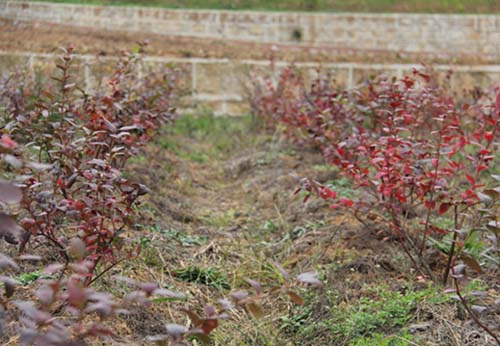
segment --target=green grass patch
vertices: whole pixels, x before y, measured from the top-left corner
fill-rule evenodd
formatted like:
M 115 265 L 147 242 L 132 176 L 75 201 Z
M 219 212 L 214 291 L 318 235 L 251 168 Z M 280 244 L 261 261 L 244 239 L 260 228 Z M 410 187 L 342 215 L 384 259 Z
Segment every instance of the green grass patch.
M 236 212 L 234 209 L 229 209 L 225 211 L 220 213 L 214 213 L 211 211 L 202 218 L 205 224 L 211 226 L 218 228 L 229 227 L 234 223 Z
M 402 333 L 399 335 L 391 335 L 387 336 L 383 334 L 379 333 L 375 333 L 370 337 L 362 337 L 357 339 L 349 344 L 351 346 L 406 346 L 415 345 L 414 338 L 411 334 L 407 333 Z
M 183 268 L 174 270 L 173 273 L 177 279 L 182 281 L 206 285 L 212 287 L 219 289 L 229 289 L 231 288 L 229 284 L 225 275 L 220 272 L 216 269 L 211 267 L 206 268 L 202 268 L 197 266 L 190 266 Z
M 265 139 L 264 135 L 250 133 L 256 129 L 254 119 L 251 115 L 247 115 L 239 117 L 215 116 L 209 112 L 205 112 L 199 115 L 187 114 L 182 115 L 178 118 L 173 126 L 171 125 L 165 128 L 165 134 L 156 139 L 155 144 L 163 148 L 171 151 L 181 158 L 201 163 L 206 162 L 213 158 L 218 159 L 225 157 L 229 154 L 239 149 L 254 146 Z M 195 140 L 199 144 L 192 146 L 186 147 L 186 143 L 180 141 L 179 138 L 187 138 Z
M 332 191 L 336 191 L 338 195 L 338 197 L 344 197 L 349 198 L 351 199 L 359 196 L 359 194 L 358 190 L 354 187 L 353 188 L 352 181 L 349 179 L 344 177 L 340 177 L 340 178 L 326 182 L 325 185 L 329 187 Z
M 305 306 L 301 307 L 285 320 L 283 325 L 287 333 L 292 333 L 297 337 L 308 339 L 320 337 L 327 337 L 330 345 L 349 345 L 356 346 L 373 345 L 402 346 L 413 340 L 406 334 L 405 327 L 412 319 L 414 312 L 419 304 L 425 301 L 440 304 L 449 302 L 451 298 L 443 293 L 437 288 L 431 287 L 418 291 L 409 288 L 404 292 L 393 291 L 389 286 L 378 286 L 363 289 L 364 293 L 360 299 L 346 302 L 339 301 L 335 292 L 329 292 L 330 309 L 327 315 L 320 318 L 314 317 L 312 313 L 315 309 L 314 300 L 308 302 Z
M 171 229 L 163 229 L 156 225 L 150 228 L 152 232 L 162 235 L 166 239 L 174 240 L 178 242 L 183 246 L 187 247 L 192 246 L 199 246 L 203 245 L 208 241 L 208 237 L 206 236 L 191 235 L 186 233 Z
M 475 258 L 480 259 L 481 255 L 487 248 L 486 244 L 484 244 L 483 240 L 479 232 L 472 232 L 470 236 L 466 240 L 463 247 L 463 252 Z M 451 232 L 444 236 L 441 240 L 437 240 L 433 238 L 430 239 L 436 248 L 446 254 L 450 252 L 453 239 L 453 233 Z
M 16 279 L 22 286 L 27 286 L 33 283 L 39 279 L 50 279 L 53 277 L 49 275 L 43 275 L 41 271 L 37 270 L 32 272 L 22 273 L 17 276 Z

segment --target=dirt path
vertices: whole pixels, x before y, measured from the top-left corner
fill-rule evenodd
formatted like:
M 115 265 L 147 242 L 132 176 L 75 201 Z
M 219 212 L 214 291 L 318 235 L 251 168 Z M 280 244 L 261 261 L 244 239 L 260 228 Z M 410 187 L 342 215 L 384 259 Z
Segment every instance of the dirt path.
M 196 120 L 183 118 L 173 131 L 168 131 L 153 145 L 146 148 L 145 154 L 134 162 L 134 174 L 152 189 L 149 198 L 141 210 L 146 221 L 141 230 L 145 245 L 141 260 L 121 272 L 145 281 L 155 280 L 175 290 L 186 292 L 204 302 L 212 302 L 232 290 L 248 287 L 243 278 L 251 278 L 266 284 L 276 283 L 277 273 L 269 264 L 271 260 L 278 261 L 294 274 L 334 263 L 347 263 L 346 270 L 357 278 L 357 283 L 378 279 L 393 269 L 385 257 L 374 254 L 376 249 L 387 247 L 387 253 L 391 253 L 391 246 L 382 244 L 377 240 L 362 239 L 352 231 L 360 227 L 353 219 L 331 212 L 324 200 L 312 199 L 305 205 L 301 198 L 293 195 L 301 177 L 311 176 L 323 182 L 336 180 L 337 174 L 323 164 L 323 159 L 316 152 L 295 148 L 278 137 L 252 131 L 249 119 Z M 233 316 L 235 320 L 224 324 L 214 332 L 215 345 L 254 344 L 256 338 L 276 341 L 281 339 L 278 317 L 294 308 L 287 299 L 263 303 L 272 311 L 262 323 L 266 327 L 256 332 L 255 325 L 242 321 L 245 316 Z M 141 313 L 130 317 L 123 328 L 135 335 L 149 335 L 162 330 L 162 324 L 168 322 L 169 317 L 186 318 L 166 306 L 156 306 L 156 315 L 148 316 Z M 386 266 L 380 270 L 373 267 L 379 262 Z M 360 277 L 367 271 L 371 272 L 368 279 Z M 348 186 L 340 187 L 346 193 L 351 193 Z M 334 284 L 344 286 L 340 281 Z
M 312 152 L 300 152 L 266 134 L 255 133 L 249 130 L 249 119 L 220 119 L 208 124 L 201 121 L 193 125 L 181 119 L 176 131 L 167 131 L 154 145 L 147 147 L 144 156 L 134 162 L 134 175 L 141 178 L 152 191 L 142 211 L 147 220 L 141 231 L 147 245 L 142 256 L 144 262 L 138 262 L 128 269 L 138 278 L 146 281 L 154 279 L 182 292 L 191 292 L 196 298 L 206 302 L 213 301 L 230 290 L 248 286 L 242 280 L 248 277 L 267 283 L 276 278 L 276 274 L 268 265 L 270 260 L 280 261 L 291 271 L 313 269 L 312 266 L 322 261 L 331 261 L 335 253 L 333 243 L 330 251 L 325 239 L 335 236 L 338 229 L 337 217 L 328 212 L 328 204 L 315 199 L 304 205 L 300 198 L 294 198 L 293 193 L 298 185 L 299 177 L 313 175 L 326 182 L 336 176 L 323 166 L 321 156 Z M 141 314 L 129 319 L 126 329 L 137 335 L 147 335 L 160 329 L 165 320 L 165 307 L 159 307 L 155 323 L 146 328 L 140 320 L 147 317 Z M 229 323 L 216 332 L 218 342 L 230 345 L 226 328 L 233 328 L 235 324 Z M 285 312 L 290 307 L 288 302 L 275 302 L 272 307 Z M 270 339 L 277 338 L 270 327 L 264 334 Z M 172 311 L 177 318 L 183 317 Z
M 145 336 L 163 333 L 164 323 L 187 323 L 187 319 L 178 309 L 186 306 L 198 310 L 235 290 L 248 289 L 245 278 L 250 278 L 270 287 L 280 281 L 280 276 L 270 263 L 271 259 L 278 262 L 294 275 L 309 270 L 320 270 L 326 288 L 318 292 L 300 291 L 306 301 L 303 307 L 294 305 L 286 298 L 265 299 L 262 303 L 267 316 L 255 321 L 243 313 L 235 313 L 212 333 L 213 345 L 334 345 L 384 345 L 369 338 L 365 343 L 349 343 L 356 334 L 378 332 L 410 340 L 418 335 L 419 345 L 486 345 L 484 335 L 471 324 L 462 329 L 465 334 L 457 336 L 449 324 L 462 325 L 455 303 L 436 305 L 431 299 L 447 300 L 427 282 L 416 280 L 409 263 L 396 243 L 384 240 L 384 233 L 365 230 L 348 215 L 330 210 L 323 200 L 312 198 L 305 204 L 300 196 L 292 196 L 301 176 L 313 177 L 322 182 L 330 182 L 341 195 L 348 196 L 356 193 L 349 184 L 323 163 L 322 157 L 313 151 L 296 147 L 278 136 L 253 130 L 250 118 L 217 118 L 202 116 L 198 118 L 181 117 L 175 127 L 168 129 L 133 162 L 134 177 L 151 188 L 150 196 L 140 208 L 144 220 L 132 237 L 140 239 L 142 250 L 140 258 L 117 270 L 118 274 L 135 278 L 144 282 L 155 281 L 172 290 L 187 293 L 189 301 L 180 303 L 162 302 L 154 304 L 149 312 L 138 310 L 115 322 L 116 328 L 124 338 L 115 340 L 116 345 L 130 344 L 129 336 L 133 335 L 137 345 L 146 345 Z M 108 290 L 120 290 L 110 277 L 100 283 Z M 396 343 L 393 345 L 412 345 L 417 343 Z M 465 340 L 473 334 L 475 339 Z

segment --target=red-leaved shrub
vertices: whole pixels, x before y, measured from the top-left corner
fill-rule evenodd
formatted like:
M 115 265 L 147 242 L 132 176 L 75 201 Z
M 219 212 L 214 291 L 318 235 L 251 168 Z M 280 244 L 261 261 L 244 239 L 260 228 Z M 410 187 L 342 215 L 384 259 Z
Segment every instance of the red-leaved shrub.
M 269 124 L 280 123 L 285 126 L 285 132 L 293 141 L 318 148 L 330 164 L 334 166 L 361 191 L 361 197 L 356 200 L 337 196 L 337 192 L 309 178 L 304 179 L 302 188 L 332 202 L 332 209 L 343 207 L 349 210 L 367 227 L 385 231 L 389 237 L 395 238 L 420 272 L 435 280 L 437 276 L 425 256 L 430 236 L 441 237 L 452 234 L 451 247 L 442 277 L 443 284 L 447 284 L 451 269 L 463 262 L 476 271 L 481 271 L 479 261 L 463 251 L 463 245 L 471 235 L 487 223 L 491 231 L 497 226 L 493 199 L 498 197 L 498 191 L 487 187 L 493 183 L 489 173 L 494 161 L 500 135 L 500 93 L 487 94 L 476 91 L 472 96 L 458 98 L 449 91 L 446 82 L 440 84 L 435 73 L 417 70 L 401 78 L 378 77 L 347 90 L 336 87 L 329 77 L 319 78 L 309 86 L 305 85 L 300 73 L 293 65 L 283 71 L 275 83 L 269 78 L 263 83 L 256 83 L 251 104 L 254 112 Z M 443 217 L 453 220 L 453 229 L 444 229 L 438 221 Z M 498 240 L 488 252 L 493 256 L 498 256 Z

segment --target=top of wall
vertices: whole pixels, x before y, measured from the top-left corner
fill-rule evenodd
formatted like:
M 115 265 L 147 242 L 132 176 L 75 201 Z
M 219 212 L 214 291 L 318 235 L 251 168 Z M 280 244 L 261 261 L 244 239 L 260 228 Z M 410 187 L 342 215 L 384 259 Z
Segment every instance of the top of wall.
M 145 10 L 161 10 L 179 12 L 203 13 L 212 14 L 216 13 L 237 14 L 246 14 L 280 16 L 285 15 L 312 16 L 340 16 L 363 17 L 393 17 L 408 16 L 412 17 L 425 16 L 439 17 L 443 16 L 448 17 L 452 16 L 465 17 L 473 17 L 477 16 L 486 17 L 500 17 L 500 11 L 498 14 L 478 13 L 454 13 L 420 12 L 416 13 L 408 12 L 375 12 L 327 11 L 300 11 L 292 10 L 288 11 L 268 10 L 231 9 L 206 9 L 202 8 L 198 9 L 188 8 L 174 8 L 155 6 L 142 6 L 137 4 L 123 5 L 112 5 L 78 4 L 43 1 L 11 0 L 0 0 L 0 2 L 34 3 L 39 4 L 52 5 L 60 7 L 78 7 L 82 6 L 95 8 L 108 7 L 126 9 L 131 8 Z
M 103 5 L 50 2 L 46 2 L 19 0 L 0 0 L 0 3 L 20 3 L 63 8 L 79 8 L 83 7 L 96 9 L 107 8 L 113 8 L 123 10 L 131 9 L 145 11 L 163 11 L 183 13 L 218 14 L 267 16 L 278 17 L 285 16 L 308 17 L 347 17 L 370 18 L 395 18 L 406 17 L 423 18 L 427 17 L 436 18 L 462 18 L 467 17 L 471 18 L 480 17 L 500 18 L 500 13 L 496 14 L 476 13 L 478 14 L 462 13 L 424 13 L 392 12 L 388 13 L 380 12 L 375 13 L 367 12 L 345 12 L 323 11 L 313 12 L 315 11 L 287 11 L 265 10 L 251 10 L 243 9 L 239 10 L 223 9 L 208 9 L 174 8 L 151 6 L 142 6 L 134 4 L 126 5 Z
M 155 8 L 83 5 L 18 1 L 0 1 L 0 16 L 17 20 L 36 20 L 77 26 L 99 28 L 107 30 L 121 30 L 160 34 L 172 36 L 184 36 L 263 43 L 301 44 L 373 51 L 379 50 L 414 53 L 442 53 L 452 57 L 458 54 L 500 55 L 500 15 L 424 14 L 319 13 L 243 11 L 213 10 L 190 10 Z

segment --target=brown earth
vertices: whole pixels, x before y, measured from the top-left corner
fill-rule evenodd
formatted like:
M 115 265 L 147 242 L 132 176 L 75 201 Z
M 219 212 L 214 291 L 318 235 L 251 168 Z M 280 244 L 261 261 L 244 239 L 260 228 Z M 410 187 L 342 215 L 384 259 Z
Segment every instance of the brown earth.
M 277 60 L 292 61 L 335 62 L 345 62 L 446 63 L 486 64 L 498 62 L 499 56 L 475 55 L 450 56 L 431 52 L 423 54 L 377 50 L 369 51 L 330 46 L 280 45 L 251 43 L 242 41 L 233 41 L 188 37 L 176 37 L 145 33 L 136 33 L 116 31 L 108 31 L 85 27 L 78 27 L 34 21 L 26 22 L 0 19 L 0 51 L 13 52 L 28 52 L 51 53 L 59 52 L 59 48 L 72 43 L 76 45 L 79 53 L 103 56 L 117 56 L 123 51 L 129 51 L 140 42 L 148 41 L 149 45 L 145 50 L 145 55 L 187 58 L 191 57 L 268 60 L 273 55 Z

